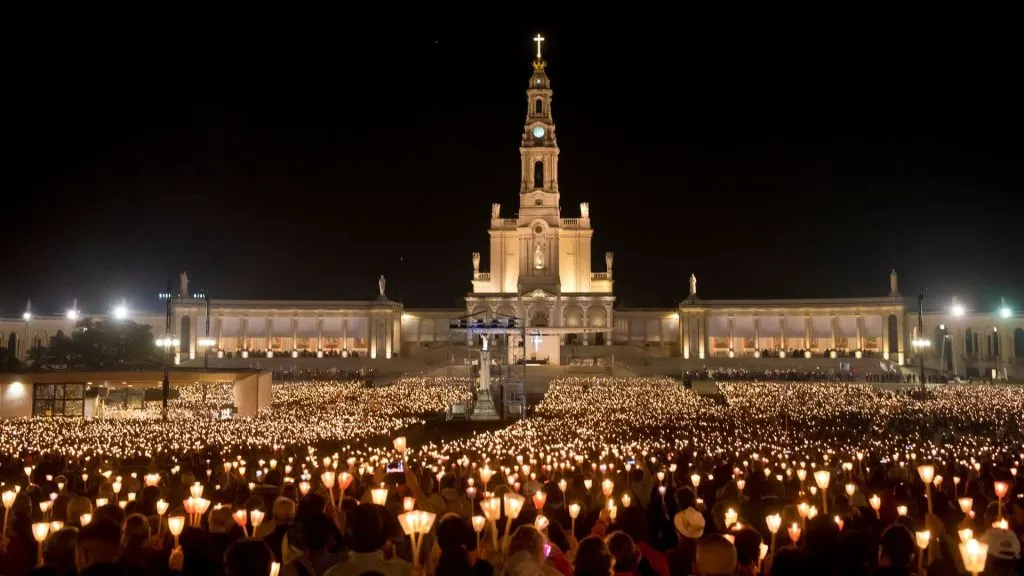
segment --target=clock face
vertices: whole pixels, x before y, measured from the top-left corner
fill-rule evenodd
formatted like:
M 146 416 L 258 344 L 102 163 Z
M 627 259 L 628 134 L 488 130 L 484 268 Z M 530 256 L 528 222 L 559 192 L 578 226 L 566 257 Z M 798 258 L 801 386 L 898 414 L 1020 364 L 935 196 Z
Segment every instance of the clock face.
M 536 138 L 543 138 L 545 134 L 545 128 L 542 126 L 535 126 L 532 131 L 533 136 Z

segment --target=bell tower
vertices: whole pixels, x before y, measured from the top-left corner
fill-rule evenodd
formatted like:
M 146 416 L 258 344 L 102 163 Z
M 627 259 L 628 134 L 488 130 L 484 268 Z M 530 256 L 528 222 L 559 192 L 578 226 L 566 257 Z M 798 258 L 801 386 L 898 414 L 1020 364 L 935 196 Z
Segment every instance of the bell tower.
M 559 210 L 559 201 L 557 161 L 559 150 L 557 144 L 551 106 L 552 96 L 550 81 L 545 73 L 546 63 L 542 58 L 541 49 L 544 38 L 539 34 L 533 39 L 537 44 L 537 55 L 532 65 L 534 70 L 527 89 L 527 113 L 520 147 L 521 163 L 520 220 L 528 222 L 543 218 L 551 226 L 558 226 Z

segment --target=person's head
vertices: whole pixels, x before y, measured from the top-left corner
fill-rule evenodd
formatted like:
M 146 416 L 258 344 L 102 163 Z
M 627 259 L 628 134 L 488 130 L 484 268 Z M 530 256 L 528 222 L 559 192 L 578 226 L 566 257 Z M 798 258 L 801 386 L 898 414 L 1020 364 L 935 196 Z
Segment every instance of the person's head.
M 78 531 L 76 539 L 76 562 L 79 572 L 97 563 L 112 563 L 116 561 L 120 552 L 121 534 L 120 526 L 107 519 L 94 520 Z
M 78 530 L 74 528 L 65 528 L 57 532 L 51 534 L 44 543 L 43 552 L 43 558 L 45 565 L 53 567 L 60 573 L 69 573 L 75 566 L 76 539 Z
M 359 553 L 369 553 L 382 549 L 387 538 L 384 525 L 383 511 L 379 506 L 372 504 L 360 504 L 346 516 L 346 526 L 352 550 Z
M 615 523 L 617 528 L 621 530 L 630 536 L 634 542 L 642 542 L 648 540 L 648 520 L 643 509 L 639 505 L 627 508 L 621 509 L 618 514 Z
M 573 560 L 573 576 L 611 576 L 613 569 L 613 558 L 604 539 L 597 536 L 589 536 L 580 541 Z
M 914 535 L 904 525 L 894 524 L 884 530 L 879 543 L 878 564 L 883 567 L 911 567 L 916 557 L 916 543 Z
M 1009 530 L 993 528 L 986 531 L 980 540 L 988 545 L 988 566 L 1011 566 L 1016 565 L 1021 556 L 1021 543 L 1016 534 Z
M 269 576 L 272 564 L 274 560 L 273 554 L 268 545 L 261 540 L 248 538 L 239 540 L 230 545 L 225 553 L 224 560 L 225 572 L 227 576 Z
M 544 546 L 545 540 L 542 534 L 532 525 L 526 524 L 519 526 L 509 537 L 507 556 L 510 557 L 518 553 L 525 552 L 532 558 L 538 561 L 543 561 L 544 557 Z
M 691 507 L 682 510 L 675 515 L 674 520 L 674 525 L 677 532 L 681 537 L 687 538 L 695 540 L 700 538 L 703 534 L 705 526 L 705 520 L 702 514 L 695 509 Z
M 811 572 L 807 570 L 807 564 L 801 552 L 795 548 L 786 547 L 778 549 L 772 557 L 770 576 L 810 576 Z
M 79 496 L 72 496 L 67 503 L 66 514 L 67 524 L 70 526 L 80 526 L 80 519 L 82 514 L 92 514 L 92 505 L 89 499 Z
M 632 538 L 624 532 L 620 531 L 615 531 L 608 535 L 605 539 L 608 549 L 614 560 L 614 570 L 618 573 L 636 572 L 640 561 L 640 552 Z
M 760 559 L 760 547 L 762 542 L 760 533 L 750 527 L 746 527 L 735 534 L 735 545 L 738 564 L 744 566 L 756 566 Z
M 691 488 L 687 487 L 682 487 L 675 491 L 674 497 L 678 510 L 682 511 L 696 506 L 696 496 Z
M 443 550 L 447 548 L 459 546 L 468 548 L 467 544 L 471 540 L 475 541 L 472 529 L 469 525 L 466 520 L 454 514 L 448 514 L 442 518 L 437 528 L 436 538 L 438 547 Z
M 208 529 L 211 534 L 222 533 L 228 533 L 234 525 L 234 521 L 232 515 L 232 509 L 227 507 L 224 507 L 213 510 L 208 517 Z
M 111 503 L 97 508 L 93 513 L 91 522 L 95 522 L 101 520 L 109 520 L 118 527 L 119 531 L 124 527 L 127 516 L 124 511 L 116 504 Z
M 146 545 L 150 537 L 150 527 L 148 519 L 140 514 L 133 514 L 127 518 L 123 538 L 123 543 L 126 548 L 139 548 Z
M 277 525 L 288 525 L 292 523 L 296 515 L 296 503 L 292 500 L 283 496 L 277 498 L 274 502 L 272 511 L 273 517 Z
M 210 536 L 206 531 L 196 527 L 186 527 L 179 536 L 179 542 L 184 554 L 184 565 L 183 572 L 188 573 L 207 573 L 213 565 L 213 548 Z
M 472 563 L 469 553 L 464 546 L 450 546 L 442 548 L 435 572 L 435 574 L 442 575 L 467 574 L 471 573 Z
M 695 565 L 696 573 L 700 576 L 730 576 L 735 573 L 737 566 L 737 553 L 734 545 L 720 535 L 714 534 L 702 538 L 698 543 L 696 550 Z
M 570 549 L 569 539 L 565 531 L 557 521 L 552 521 L 547 528 L 547 533 L 548 541 L 558 547 L 562 551 L 569 551 Z
M 303 547 L 307 553 L 316 553 L 324 551 L 328 546 L 332 529 L 331 520 L 322 514 L 308 516 L 302 524 L 302 543 Z
M 840 554 L 840 531 L 835 522 L 829 517 L 822 514 L 806 521 L 806 528 L 803 533 L 802 548 L 809 562 L 825 570 L 827 566 L 833 566 L 838 561 Z

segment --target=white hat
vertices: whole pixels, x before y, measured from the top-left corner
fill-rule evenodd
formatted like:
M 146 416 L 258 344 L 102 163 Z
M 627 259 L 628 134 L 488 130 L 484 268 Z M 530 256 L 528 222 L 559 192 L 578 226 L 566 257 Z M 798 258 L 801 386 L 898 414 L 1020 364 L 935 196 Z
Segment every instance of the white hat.
M 998 529 L 990 529 L 982 536 L 981 541 L 988 545 L 988 555 L 994 558 L 1011 560 L 1020 558 L 1021 548 L 1021 544 L 1016 534 L 1008 530 Z
M 685 537 L 693 539 L 698 539 L 702 537 L 705 526 L 705 521 L 703 515 L 692 507 L 689 507 L 685 510 L 677 513 L 674 517 L 674 525 L 677 531 Z

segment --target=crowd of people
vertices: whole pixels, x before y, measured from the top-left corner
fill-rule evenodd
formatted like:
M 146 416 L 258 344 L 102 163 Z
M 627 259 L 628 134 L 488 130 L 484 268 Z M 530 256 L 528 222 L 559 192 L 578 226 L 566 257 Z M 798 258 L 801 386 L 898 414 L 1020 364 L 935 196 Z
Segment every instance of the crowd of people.
M 780 381 L 793 382 L 831 382 L 852 381 L 856 379 L 855 374 L 849 370 L 821 369 L 763 369 L 753 370 L 742 368 L 705 368 L 700 370 L 692 370 L 684 372 L 684 378 L 690 380 L 735 381 L 757 381 L 776 382 Z
M 49 574 L 370 575 L 653 576 L 967 574 L 1021 574 L 1021 538 L 1024 533 L 1024 484 L 1019 481 L 1024 450 L 1024 387 L 941 385 L 921 398 L 854 382 L 735 380 L 718 382 L 720 401 L 704 398 L 668 378 L 567 377 L 554 380 L 530 416 L 492 431 L 469 430 L 455 439 L 408 442 L 418 424 L 467 392 L 464 380 L 415 378 L 372 389 L 344 381 L 275 384 L 272 410 L 253 418 L 214 423 L 185 415 L 198 396 L 189 390 L 168 425 L 147 417 L 107 422 L 35 419 L 0 423 L 0 474 L 4 526 L 0 575 Z

